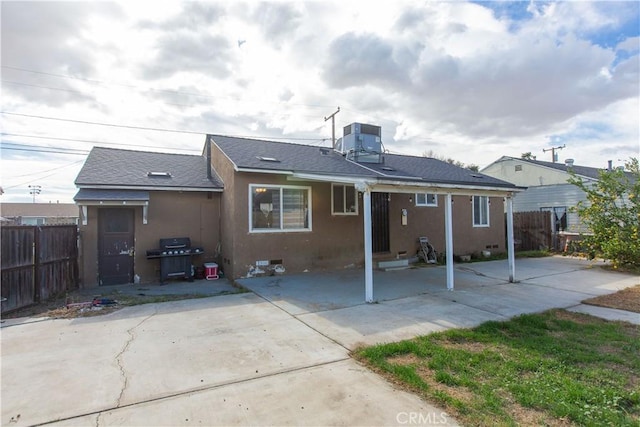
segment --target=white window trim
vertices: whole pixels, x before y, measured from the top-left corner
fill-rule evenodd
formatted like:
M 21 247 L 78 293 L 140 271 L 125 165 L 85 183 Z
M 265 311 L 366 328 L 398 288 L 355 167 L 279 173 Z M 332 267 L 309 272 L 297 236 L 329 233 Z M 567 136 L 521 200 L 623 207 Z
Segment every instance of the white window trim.
M 359 201 L 358 192 L 354 185 L 350 184 L 340 184 L 332 183 L 331 188 L 331 214 L 338 216 L 357 216 L 359 213 Z M 355 212 L 336 212 L 334 206 L 334 187 L 337 186 L 343 187 L 343 202 L 344 202 L 343 206 L 346 208 L 347 203 L 346 196 L 346 191 L 344 191 L 345 188 L 350 187 L 354 188 L 355 208 Z
M 310 186 L 277 185 L 269 184 L 261 184 L 251 183 L 249 184 L 248 199 L 248 211 L 249 233 L 278 233 L 301 232 L 308 232 L 312 231 L 312 194 Z M 253 204 L 253 189 L 255 188 L 279 189 L 281 194 L 280 200 L 283 200 L 282 195 L 282 189 L 290 189 L 307 190 L 308 210 L 308 228 L 284 229 L 283 226 L 284 215 L 280 214 L 280 228 L 274 229 L 253 229 L 253 212 L 252 208 Z
M 473 227 L 476 228 L 486 228 L 490 227 L 490 198 L 487 196 L 472 196 L 472 219 Z M 477 197 L 484 197 L 486 201 L 487 213 L 486 220 L 486 224 L 476 224 L 475 221 L 475 204 L 474 199 Z
M 418 207 L 437 207 L 438 205 L 438 194 L 434 193 L 416 193 L 415 196 L 415 206 Z M 424 194 L 425 196 L 425 203 L 419 203 L 418 200 L 418 194 Z M 435 203 L 430 203 L 429 204 L 427 195 L 432 194 L 434 197 Z

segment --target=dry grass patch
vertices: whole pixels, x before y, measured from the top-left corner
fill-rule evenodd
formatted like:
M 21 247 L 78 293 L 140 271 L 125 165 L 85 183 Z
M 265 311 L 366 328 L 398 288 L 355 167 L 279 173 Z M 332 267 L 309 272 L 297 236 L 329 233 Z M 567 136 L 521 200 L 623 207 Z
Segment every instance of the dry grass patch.
M 640 285 L 636 285 L 636 286 L 624 289 L 612 294 L 604 295 L 583 300 L 582 303 L 591 305 L 617 309 L 640 313 Z

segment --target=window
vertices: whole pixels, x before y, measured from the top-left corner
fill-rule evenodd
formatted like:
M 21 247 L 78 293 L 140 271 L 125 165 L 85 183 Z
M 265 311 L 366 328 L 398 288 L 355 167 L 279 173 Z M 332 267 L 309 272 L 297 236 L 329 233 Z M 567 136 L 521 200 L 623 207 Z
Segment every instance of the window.
M 259 185 L 251 184 L 249 188 L 249 206 L 250 210 L 249 223 L 250 232 L 305 231 L 311 231 L 311 187 Z
M 567 227 L 567 207 L 544 207 L 539 210 L 543 211 L 550 212 L 552 221 L 553 232 L 565 231 Z
M 416 206 L 424 206 L 437 207 L 437 194 L 429 193 L 416 193 L 415 198 L 416 202 Z
M 358 203 L 357 192 L 353 185 L 332 184 L 332 215 L 358 215 Z
M 489 227 L 489 196 L 473 196 L 473 227 Z

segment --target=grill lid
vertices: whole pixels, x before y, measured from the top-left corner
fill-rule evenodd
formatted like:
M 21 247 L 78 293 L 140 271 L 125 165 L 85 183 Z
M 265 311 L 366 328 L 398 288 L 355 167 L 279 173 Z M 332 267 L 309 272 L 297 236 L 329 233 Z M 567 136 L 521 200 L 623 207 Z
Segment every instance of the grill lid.
M 167 249 L 172 249 L 189 248 L 191 247 L 190 238 L 188 237 L 180 237 L 178 238 L 166 238 L 160 239 L 160 248 L 164 250 Z

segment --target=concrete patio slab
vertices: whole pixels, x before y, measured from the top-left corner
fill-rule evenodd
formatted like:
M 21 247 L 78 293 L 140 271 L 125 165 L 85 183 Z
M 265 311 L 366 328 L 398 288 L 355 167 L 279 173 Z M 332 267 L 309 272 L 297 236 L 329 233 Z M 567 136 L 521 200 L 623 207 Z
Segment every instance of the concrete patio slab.
M 583 299 L 609 293 L 640 283 L 638 276 L 599 269 L 602 264 L 577 258 L 559 256 L 517 260 L 516 278 L 523 277 L 519 283 L 508 283 L 508 264 L 506 260 L 459 264 L 455 266 L 455 290 L 446 290 L 446 270 L 442 265 L 374 273 L 374 298 L 378 304 L 364 304 L 364 275 L 358 271 L 347 271 L 314 275 L 275 276 L 240 280 L 243 285 L 352 351 L 357 346 L 396 341 L 450 328 L 471 327 L 488 320 L 504 320 L 516 315 L 542 311 L 552 308 L 577 306 Z
M 212 426 L 262 425 L 279 426 L 283 425 L 310 426 L 324 425 L 345 426 L 405 425 L 410 417 L 422 417 L 422 425 L 457 425 L 453 418 L 414 395 L 394 389 L 389 383 L 351 360 L 344 360 L 333 363 L 217 387 L 212 387 L 195 392 L 142 403 L 52 424 L 56 426 L 94 425 L 107 426 L 158 426 L 201 425 Z

